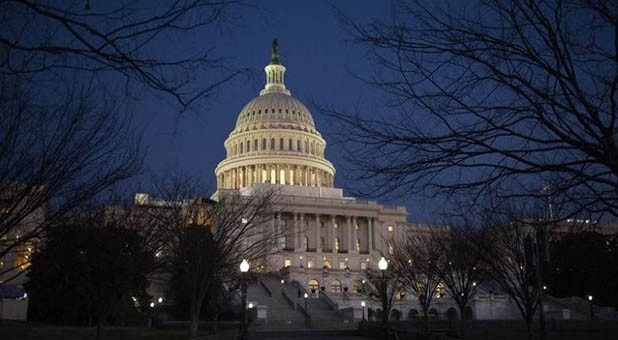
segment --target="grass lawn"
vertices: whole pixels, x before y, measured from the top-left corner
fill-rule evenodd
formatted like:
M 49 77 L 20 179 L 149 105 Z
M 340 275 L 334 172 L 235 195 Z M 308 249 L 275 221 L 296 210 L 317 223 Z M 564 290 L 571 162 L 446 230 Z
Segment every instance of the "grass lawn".
M 0 324 L 0 339 L 5 340 L 89 340 L 95 339 L 95 327 L 88 327 L 52 326 L 33 323 L 2 321 Z M 187 340 L 187 334 L 186 330 L 161 330 L 146 328 L 126 327 L 122 328 L 116 327 L 104 328 L 104 339 L 109 340 Z

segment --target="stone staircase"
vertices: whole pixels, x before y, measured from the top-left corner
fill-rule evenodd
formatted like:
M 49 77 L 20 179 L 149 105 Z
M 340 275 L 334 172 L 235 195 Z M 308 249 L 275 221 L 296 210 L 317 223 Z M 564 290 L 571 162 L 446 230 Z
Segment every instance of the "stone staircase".
M 305 301 L 304 296 L 305 290 L 300 284 L 287 282 L 281 285 L 281 280 L 276 274 L 269 274 L 260 277 L 257 283 L 249 285 L 247 293 L 248 301 L 268 306 L 266 321 L 262 324 L 260 328 L 267 329 L 290 329 L 313 328 L 326 328 L 330 329 L 340 328 L 344 322 L 340 312 L 334 308 L 326 299 L 314 296 L 310 296 L 307 300 L 307 310 L 305 310 Z M 345 328 L 354 326 L 352 322 L 345 322 Z

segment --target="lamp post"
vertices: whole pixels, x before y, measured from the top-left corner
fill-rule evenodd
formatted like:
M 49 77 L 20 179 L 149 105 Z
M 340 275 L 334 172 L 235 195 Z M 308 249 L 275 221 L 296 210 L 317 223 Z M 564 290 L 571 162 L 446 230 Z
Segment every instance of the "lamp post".
M 594 320 L 594 315 L 593 304 L 592 299 L 593 301 L 593 297 L 594 296 L 590 295 L 589 294 L 588 299 L 590 303 L 590 320 Z
M 378 267 L 381 272 L 381 290 L 380 295 L 382 302 L 382 310 L 383 316 L 382 316 L 385 332 L 385 339 L 389 338 L 388 337 L 388 325 L 389 327 L 388 318 L 389 314 L 388 305 L 388 299 L 386 295 L 387 293 L 386 271 L 388 267 L 388 263 L 384 257 L 382 257 L 378 263 Z
M 364 300 L 362 302 L 361 300 L 362 316 L 362 321 L 365 321 L 365 308 L 366 304 Z
M 241 276 L 241 295 L 242 293 L 241 300 L 242 298 L 241 306 L 242 310 L 241 323 L 241 327 L 240 340 L 247 340 L 247 314 L 246 310 L 247 288 L 247 275 L 250 266 L 247 260 L 244 258 L 240 265 Z
M 304 295 L 304 301 L 305 313 L 306 311 L 308 315 L 307 305 L 308 293 L 305 292 Z

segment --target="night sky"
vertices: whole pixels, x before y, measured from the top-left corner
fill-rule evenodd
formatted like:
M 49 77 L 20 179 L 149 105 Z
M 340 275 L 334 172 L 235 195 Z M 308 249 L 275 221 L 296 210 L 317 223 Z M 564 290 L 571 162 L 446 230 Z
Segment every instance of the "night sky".
M 138 127 L 144 130 L 143 142 L 146 148 L 146 176 L 183 173 L 196 177 L 211 193 L 215 188 L 214 167 L 225 157 L 223 143 L 235 125 L 237 116 L 246 103 L 257 96 L 265 81 L 263 67 L 268 64 L 272 39 L 278 37 L 282 62 L 286 69 L 286 85 L 293 95 L 304 103 L 312 113 L 318 129 L 327 141 L 326 158 L 332 162 L 338 171 L 335 184 L 346 192 L 347 185 L 341 173 L 343 166 L 342 150 L 332 143 L 333 139 L 329 137 L 327 120 L 311 105 L 311 101 L 345 110 L 353 110 L 358 107 L 379 111 L 384 103 L 383 94 L 360 81 L 354 75 L 370 76 L 376 72 L 365 48 L 346 41 L 349 37 L 337 19 L 336 9 L 361 22 L 368 22 L 375 19 L 388 19 L 391 8 L 389 1 L 260 1 L 260 7 L 235 11 L 229 22 L 198 36 L 183 36 L 183 40 L 171 40 L 162 53 L 182 53 L 182 49 L 199 47 L 204 48 L 214 47 L 213 53 L 220 57 L 226 57 L 232 66 L 252 68 L 251 76 L 239 78 L 223 87 L 197 111 L 178 115 L 176 108 L 159 100 L 146 97 L 135 106 L 135 114 Z M 440 202 L 415 197 L 393 200 L 375 196 L 378 201 L 391 204 L 406 204 L 412 222 L 432 222 L 437 219 L 436 210 Z M 209 81 L 203 80 L 204 87 Z

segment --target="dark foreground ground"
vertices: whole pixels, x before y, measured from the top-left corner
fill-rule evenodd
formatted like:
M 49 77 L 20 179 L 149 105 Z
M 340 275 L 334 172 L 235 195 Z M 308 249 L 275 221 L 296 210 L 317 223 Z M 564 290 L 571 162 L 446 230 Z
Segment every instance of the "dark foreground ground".
M 95 329 L 91 327 L 70 327 L 52 326 L 30 323 L 0 321 L 0 340 L 95 340 Z M 549 331 L 549 340 L 618 340 L 618 321 L 593 324 L 583 324 L 576 327 L 557 327 Z M 253 334 L 250 339 L 288 340 L 326 340 L 330 339 L 349 340 L 367 340 L 372 339 L 368 331 L 323 331 L 290 330 L 282 332 L 258 332 Z M 137 327 L 111 327 L 104 330 L 105 340 L 187 340 L 186 331 L 180 329 L 168 330 Z M 526 331 L 518 326 L 506 324 L 480 324 L 467 326 L 465 339 L 476 340 L 527 340 Z M 233 340 L 238 332 L 234 330 L 221 331 L 217 336 L 203 336 L 203 340 Z M 428 339 L 437 340 L 441 339 L 446 340 L 457 339 L 438 329 Z M 410 334 L 399 339 L 421 340 L 423 338 Z

